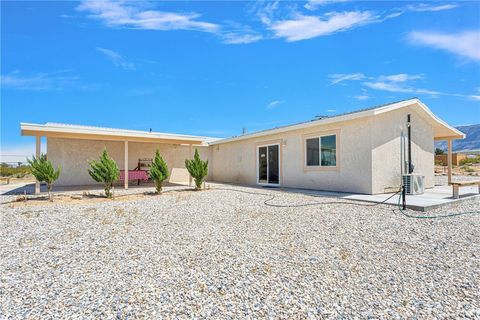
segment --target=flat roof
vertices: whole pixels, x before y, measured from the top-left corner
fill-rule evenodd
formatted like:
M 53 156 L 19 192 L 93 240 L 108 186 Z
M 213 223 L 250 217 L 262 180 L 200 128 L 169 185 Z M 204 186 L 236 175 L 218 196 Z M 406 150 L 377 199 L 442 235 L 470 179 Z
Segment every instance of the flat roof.
M 465 134 L 460 131 L 439 118 L 424 104 L 416 97 L 408 99 L 371 107 L 337 115 L 303 122 L 264 130 L 224 139 L 215 140 L 208 144 L 213 145 L 248 139 L 269 135 L 281 133 L 300 129 L 352 120 L 376 115 L 405 107 L 414 106 L 418 107 L 420 112 L 424 112 L 432 124 L 434 131 L 434 139 L 439 140 L 448 138 L 451 139 L 461 139 L 465 138 Z
M 88 139 L 99 140 L 120 141 L 151 142 L 164 143 L 185 144 L 206 145 L 210 142 L 219 139 L 210 137 L 168 133 L 121 129 L 101 127 L 77 125 L 58 123 L 49 123 L 44 124 L 24 123 L 20 124 L 21 130 L 21 134 L 25 136 L 40 136 L 64 138 L 77 139 Z

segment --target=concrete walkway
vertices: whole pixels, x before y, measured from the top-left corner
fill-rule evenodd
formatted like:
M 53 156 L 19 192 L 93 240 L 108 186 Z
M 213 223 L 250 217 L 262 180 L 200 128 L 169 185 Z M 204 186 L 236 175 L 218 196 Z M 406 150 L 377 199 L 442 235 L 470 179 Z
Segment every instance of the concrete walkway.
M 437 186 L 433 188 L 425 190 L 425 193 L 420 195 L 407 195 L 406 198 L 407 208 L 419 211 L 427 211 L 438 207 L 473 198 L 480 197 L 477 186 L 460 188 L 460 199 L 453 199 L 453 192 L 451 186 Z M 379 194 L 375 195 L 359 194 L 333 192 L 323 191 L 307 190 L 293 189 L 291 190 L 285 189 L 294 192 L 299 192 L 315 196 L 331 196 L 343 199 L 372 202 L 383 202 L 393 194 Z M 384 203 L 398 206 L 400 195 L 395 195 Z

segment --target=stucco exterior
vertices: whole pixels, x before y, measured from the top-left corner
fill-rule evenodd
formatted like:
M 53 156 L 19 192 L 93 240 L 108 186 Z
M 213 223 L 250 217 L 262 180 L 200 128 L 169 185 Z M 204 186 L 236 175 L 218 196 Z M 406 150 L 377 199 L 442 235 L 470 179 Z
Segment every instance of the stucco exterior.
M 367 120 L 358 120 L 345 125 L 337 125 L 321 126 L 278 134 L 212 146 L 212 180 L 253 185 L 257 183 L 257 161 L 256 154 L 258 144 L 280 143 L 280 185 L 287 187 L 355 192 L 370 193 L 372 189 L 371 182 L 371 161 L 370 136 Z M 304 138 L 316 134 L 320 135 L 337 134 L 337 168 L 306 168 L 304 164 Z
M 258 147 L 268 145 L 278 145 L 279 160 L 278 185 L 284 187 L 337 191 L 370 194 L 384 193 L 399 188 L 401 183 L 401 153 L 402 135 L 407 136 L 407 114 L 411 115 L 412 162 L 415 166 L 414 173 L 424 175 L 426 188 L 434 187 L 434 140 L 447 139 L 450 143 L 454 139 L 462 139 L 465 135 L 436 117 L 419 99 L 410 99 L 351 113 L 264 131 L 242 136 L 223 139 L 162 133 L 56 124 L 22 124 L 22 135 L 37 135 L 37 154 L 39 149 L 39 136 L 47 135 L 47 154 L 54 164 L 62 166 L 62 173 L 57 185 L 86 185 L 95 183 L 88 174 L 88 160 L 97 159 L 105 147 L 122 170 L 124 168 L 125 150 L 125 141 L 128 141 L 128 170 L 136 168 L 139 158 L 153 158 L 156 148 L 160 150 L 171 171 L 170 183 L 188 183 L 189 177 L 183 162 L 191 156 L 189 145 L 196 144 L 200 154 L 203 159 L 209 160 L 209 171 L 208 180 L 249 185 L 258 185 Z M 306 138 L 336 135 L 336 166 L 306 166 Z
M 402 131 L 407 134 L 407 114 L 412 114 L 412 158 L 415 165 L 415 173 L 425 175 L 426 187 L 434 187 L 434 169 L 433 130 L 431 125 L 424 120 L 422 115 L 412 108 L 404 108 L 373 117 L 363 118 L 332 125 L 324 125 L 272 135 L 215 145 L 211 153 L 212 161 L 212 179 L 218 181 L 253 185 L 257 184 L 257 167 L 256 146 L 271 143 L 279 143 L 281 147 L 280 165 L 281 185 L 287 187 L 373 194 L 382 193 L 389 190 L 400 187 L 400 139 Z M 306 137 L 337 133 L 337 168 L 306 168 L 304 164 L 305 151 L 304 147 Z
M 49 158 L 55 166 L 60 165 L 63 170 L 56 184 L 60 186 L 77 185 L 91 185 L 97 183 L 88 175 L 89 160 L 97 159 L 105 147 L 109 154 L 117 163 L 120 169 L 124 169 L 124 142 L 116 141 L 107 141 L 76 139 L 52 138 L 47 138 L 47 154 Z M 185 168 L 184 161 L 189 158 L 189 146 L 181 145 L 154 143 L 129 142 L 128 150 L 129 170 L 134 169 L 137 165 L 139 158 L 153 158 L 158 147 L 170 170 L 170 182 L 175 183 L 188 184 L 189 180 L 189 175 Z M 210 158 L 210 148 L 202 146 L 192 146 L 192 155 L 196 147 L 199 151 L 200 155 L 204 160 Z

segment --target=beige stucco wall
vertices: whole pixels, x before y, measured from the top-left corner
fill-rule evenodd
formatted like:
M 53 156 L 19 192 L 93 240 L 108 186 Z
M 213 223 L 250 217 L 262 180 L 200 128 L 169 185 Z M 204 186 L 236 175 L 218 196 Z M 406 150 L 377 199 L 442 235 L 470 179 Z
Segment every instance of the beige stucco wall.
M 415 109 L 410 107 L 396 110 L 379 115 L 370 119 L 372 131 L 372 171 L 373 193 L 384 193 L 386 188 L 399 187 L 401 183 L 401 165 L 400 156 L 401 136 L 402 130 L 406 141 L 407 133 L 407 115 L 411 114 L 412 157 L 415 168 L 413 173 L 420 174 L 425 176 L 425 188 L 432 188 L 434 185 L 434 132 L 432 126 L 424 119 L 422 114 L 418 113 Z
M 400 137 L 402 130 L 407 133 L 406 124 L 407 114 L 412 113 L 412 153 L 415 172 L 426 176 L 426 188 L 434 186 L 434 156 L 433 129 L 419 112 L 409 108 L 403 108 L 372 117 L 328 125 L 321 125 L 298 130 L 204 147 L 198 147 L 201 157 L 209 160 L 209 180 L 250 185 L 257 185 L 257 158 L 256 154 L 258 145 L 280 143 L 280 185 L 288 187 L 373 194 L 385 192 L 387 188 L 399 187 L 400 183 Z M 61 165 L 63 170 L 57 185 L 86 185 L 95 183 L 88 174 L 88 160 L 97 158 L 105 147 L 123 170 L 124 143 L 103 141 L 53 138 L 47 138 L 47 154 L 55 165 Z M 189 147 L 178 145 L 129 142 L 129 169 L 135 168 L 139 158 L 153 158 L 158 147 L 171 171 L 171 182 L 180 183 L 188 183 L 188 174 L 184 166 L 184 161 L 189 155 Z M 337 169 L 313 169 L 305 167 L 305 137 L 312 135 L 327 135 L 333 133 L 337 134 Z
M 406 135 L 407 114 L 412 113 L 412 158 L 415 165 L 415 172 L 426 176 L 426 188 L 433 187 L 434 171 L 433 128 L 415 110 L 408 108 L 396 110 L 372 117 L 330 125 L 324 125 L 305 129 L 222 144 L 213 146 L 212 155 L 212 180 L 253 185 L 257 184 L 257 172 L 256 145 L 271 142 L 281 142 L 281 185 L 287 187 L 362 193 L 370 194 L 383 193 L 390 188 L 400 187 L 400 136 L 403 129 Z M 306 170 L 304 166 L 304 137 L 314 133 L 327 134 L 338 131 L 337 143 L 339 168 L 333 171 L 329 170 Z
M 257 166 L 256 151 L 257 145 L 270 142 L 280 142 L 281 148 L 281 185 L 286 187 L 366 193 L 371 193 L 372 188 L 371 173 L 371 137 L 368 120 L 363 119 L 350 122 L 347 126 L 337 124 L 326 126 L 321 126 L 279 134 L 233 142 L 212 146 L 212 180 L 219 181 L 255 185 L 257 177 Z M 338 157 L 337 161 L 339 166 L 338 170 L 313 170 L 304 168 L 304 141 L 305 135 L 311 135 L 317 133 L 321 135 L 333 133 L 338 133 L 337 141 Z
M 88 160 L 97 159 L 105 147 L 110 155 L 117 163 L 120 169 L 124 169 L 124 142 L 71 139 L 51 138 L 47 138 L 47 154 L 55 166 L 60 165 L 62 168 L 62 172 L 56 185 L 62 186 L 69 185 L 88 185 L 97 183 L 88 175 Z M 177 183 L 188 183 L 189 179 L 189 175 L 184 166 L 184 162 L 189 156 L 189 147 L 181 145 L 162 144 L 129 142 L 129 162 L 128 169 L 133 170 L 137 165 L 139 158 L 153 158 L 157 147 L 167 163 L 171 173 L 170 182 Z M 192 156 L 195 148 L 199 150 L 202 159 L 209 159 L 211 150 L 207 147 L 194 147 L 192 149 Z

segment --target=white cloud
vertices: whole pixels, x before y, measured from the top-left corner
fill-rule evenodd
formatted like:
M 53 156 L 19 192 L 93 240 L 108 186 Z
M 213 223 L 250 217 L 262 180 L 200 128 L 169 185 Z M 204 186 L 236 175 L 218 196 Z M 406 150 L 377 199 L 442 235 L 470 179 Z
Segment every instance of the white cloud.
M 331 84 L 336 84 L 340 83 L 344 81 L 354 81 L 363 80 L 365 77 L 365 75 L 361 73 L 353 73 L 349 74 L 333 74 L 329 75 L 329 77 L 331 80 Z
M 100 52 L 109 58 L 114 65 L 116 67 L 121 68 L 125 70 L 135 70 L 135 65 L 125 60 L 121 55 L 116 52 L 109 49 L 108 49 L 97 47 L 96 50 Z
M 430 32 L 416 31 L 412 32 L 408 35 L 408 39 L 414 44 L 430 46 L 436 49 L 444 50 L 457 55 L 470 59 L 480 61 L 480 29 L 478 30 L 461 32 L 459 33 L 450 33 Z
M 132 2 L 128 4 L 124 2 L 107 1 L 85 0 L 76 8 L 80 11 L 90 12 L 89 17 L 102 21 L 106 25 L 110 27 L 128 27 L 137 29 L 158 30 L 192 30 L 208 32 L 217 32 L 220 27 L 216 24 L 197 20 L 201 15 L 194 13 L 181 14 L 170 12 L 166 12 L 155 10 L 148 10 L 142 7 L 141 2 L 136 3 Z
M 22 90 L 49 91 L 47 90 L 61 90 L 68 86 L 73 85 L 78 79 L 78 77 L 70 75 L 68 70 L 63 70 L 50 73 L 37 73 L 33 75 L 23 75 L 18 71 L 5 75 L 0 76 L 0 83 L 3 88 L 10 88 Z
M 424 75 L 412 75 L 404 73 L 388 75 L 383 75 L 376 77 L 373 81 L 369 81 L 362 83 L 366 86 L 372 89 L 392 92 L 407 93 L 414 93 L 423 94 L 438 95 L 439 93 L 431 90 L 425 89 L 417 89 L 411 86 L 411 82 L 416 81 L 414 80 L 424 79 Z
M 363 95 L 358 95 L 354 96 L 354 98 L 361 101 L 366 100 L 370 98 L 371 97 L 365 94 L 361 94 Z
M 279 105 L 283 103 L 283 102 L 279 100 L 276 100 L 271 102 L 267 105 L 266 109 L 273 109 L 279 106 Z
M 480 95 L 469 95 L 469 98 L 473 100 L 480 101 Z
M 230 44 L 246 44 L 256 42 L 263 39 L 262 35 L 256 34 L 244 34 L 232 32 L 229 32 L 222 35 L 223 41 L 223 43 Z
M 407 10 L 419 12 L 434 12 L 448 10 L 453 9 L 458 7 L 458 4 L 454 4 L 432 5 L 423 3 L 419 4 L 415 4 L 417 5 L 412 4 L 407 6 Z
M 263 39 L 263 36 L 259 33 L 253 30 L 250 26 L 241 24 L 231 21 L 226 21 L 223 30 L 219 34 L 224 44 L 246 44 L 256 42 Z
M 284 38 L 290 42 L 308 39 L 320 36 L 324 36 L 343 31 L 371 23 L 376 22 L 377 18 L 369 11 L 353 11 L 349 12 L 332 12 L 327 14 L 323 17 L 313 16 L 309 16 L 298 14 L 292 19 L 274 22 L 269 27 L 274 33 L 276 37 Z
M 329 113 L 335 113 L 336 111 L 336 109 L 327 109 L 326 112 Z
M 337 3 L 347 2 L 351 0 L 309 0 L 305 6 L 304 7 L 309 10 L 314 10 L 321 6 Z
M 403 74 L 397 74 L 384 76 L 380 76 L 379 79 L 381 81 L 402 82 L 406 82 L 408 81 L 421 79 L 424 77 L 421 75 L 410 75 L 402 73 Z

